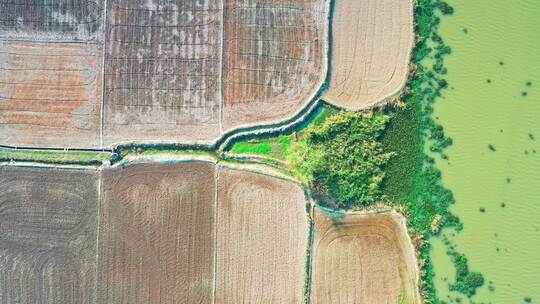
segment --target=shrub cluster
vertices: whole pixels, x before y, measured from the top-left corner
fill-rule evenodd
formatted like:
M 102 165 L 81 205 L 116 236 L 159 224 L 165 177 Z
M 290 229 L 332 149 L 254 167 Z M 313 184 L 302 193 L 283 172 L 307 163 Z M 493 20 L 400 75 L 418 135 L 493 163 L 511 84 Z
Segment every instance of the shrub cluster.
M 366 116 L 360 113 L 350 112 L 338 112 L 318 125 L 311 125 L 304 130 L 293 152 L 292 162 L 301 178 L 308 182 L 316 194 L 329 196 L 336 201 L 338 208 L 350 208 L 356 205 L 369 205 L 381 199 L 382 192 L 380 186 L 385 174 L 383 168 L 394 153 L 384 151 L 381 142 L 381 135 L 389 119 L 387 115 L 379 113 L 372 116 Z

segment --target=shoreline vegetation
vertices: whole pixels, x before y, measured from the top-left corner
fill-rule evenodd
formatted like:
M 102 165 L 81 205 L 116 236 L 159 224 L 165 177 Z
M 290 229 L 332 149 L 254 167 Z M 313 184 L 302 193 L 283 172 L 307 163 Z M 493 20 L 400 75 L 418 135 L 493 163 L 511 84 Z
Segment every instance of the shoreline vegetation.
M 425 303 L 448 303 L 437 298 L 433 279 L 435 275 L 430 256 L 430 238 L 439 235 L 442 229 L 463 230 L 458 217 L 449 212 L 449 207 L 455 202 L 452 193 L 441 185 L 441 174 L 432 155 L 447 159 L 444 150 L 452 144 L 452 140 L 444 134 L 443 127 L 432 118 L 433 104 L 449 86 L 443 75 L 447 73 L 443 58 L 452 52 L 437 32 L 441 16 L 453 15 L 453 7 L 440 0 L 416 0 L 414 26 L 416 36 L 416 44 L 411 56 L 409 79 L 400 96 L 393 98 L 389 103 L 361 112 L 346 112 L 326 104 L 306 123 L 302 123 L 296 129 L 276 134 L 265 134 L 245 140 L 235 140 L 225 152 L 204 147 L 184 147 L 180 145 L 129 145 L 115 148 L 112 153 L 0 149 L 0 162 L 40 162 L 50 164 L 74 164 L 96 166 L 104 166 L 118 163 L 130 157 L 142 156 L 146 157 L 192 155 L 209 155 L 219 160 L 242 163 L 255 163 L 268 165 L 308 186 L 318 203 L 326 208 L 350 210 L 368 210 L 380 205 L 390 206 L 406 217 L 410 236 L 414 243 L 420 269 L 420 293 Z M 456 282 L 450 282 L 450 288 L 470 298 L 485 283 L 481 273 L 470 271 L 467 258 L 456 250 L 452 244 L 445 242 L 456 270 Z

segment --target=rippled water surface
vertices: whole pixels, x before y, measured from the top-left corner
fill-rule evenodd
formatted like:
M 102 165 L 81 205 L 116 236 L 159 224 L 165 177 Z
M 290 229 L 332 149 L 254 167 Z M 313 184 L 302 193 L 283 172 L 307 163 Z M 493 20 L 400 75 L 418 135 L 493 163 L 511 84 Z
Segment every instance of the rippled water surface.
M 472 270 L 480 271 L 488 281 L 493 281 L 494 292 L 484 286 L 473 300 L 478 303 L 524 303 L 524 297 L 531 297 L 533 303 L 540 303 L 540 0 L 450 0 L 455 10 L 454 16 L 443 19 L 441 33 L 446 43 L 452 47 L 452 54 L 446 58 L 450 88 L 437 103 L 435 114 L 455 144 L 447 150 L 449 161 L 437 161 L 442 172 L 444 185 L 452 190 L 457 202 L 452 209 L 464 221 L 464 231 L 451 239 L 457 248 L 468 256 Z M 437 275 L 436 284 L 441 299 L 455 298 L 456 294 L 449 293 L 447 280 L 453 280 L 454 272 L 442 243 L 440 239 L 434 241 L 434 262 Z M 489 150 L 490 144 L 496 151 Z M 480 208 L 485 208 L 485 212 L 480 212 Z

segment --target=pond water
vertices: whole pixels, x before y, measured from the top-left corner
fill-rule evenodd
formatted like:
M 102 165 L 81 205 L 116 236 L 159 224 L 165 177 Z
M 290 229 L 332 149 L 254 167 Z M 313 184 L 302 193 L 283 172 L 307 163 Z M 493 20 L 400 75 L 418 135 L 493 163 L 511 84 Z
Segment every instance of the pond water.
M 540 303 L 540 0 L 450 0 L 456 14 L 442 19 L 441 35 L 453 51 L 446 59 L 449 88 L 436 104 L 434 114 L 454 143 L 446 152 L 450 160 L 438 160 L 437 164 L 443 174 L 443 184 L 455 194 L 456 202 L 452 209 L 464 222 L 464 230 L 455 236 L 450 236 L 452 243 L 468 257 L 471 270 L 481 272 L 488 282 L 493 280 L 494 292 L 483 286 L 472 300 L 476 303 L 525 303 L 524 297 L 532 297 L 532 303 Z M 433 255 L 437 289 L 441 300 L 455 299 L 459 295 L 449 292 L 447 280 L 453 281 L 454 270 L 440 238 L 434 240 Z

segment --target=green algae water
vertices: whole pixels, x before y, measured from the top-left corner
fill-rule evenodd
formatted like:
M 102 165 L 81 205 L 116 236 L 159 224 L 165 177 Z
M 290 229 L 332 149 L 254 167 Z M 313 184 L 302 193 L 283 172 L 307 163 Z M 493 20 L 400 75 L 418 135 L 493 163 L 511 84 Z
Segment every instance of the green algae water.
M 437 165 L 441 170 L 444 185 L 454 193 L 456 203 L 451 210 L 459 216 L 464 224 L 464 230 L 456 235 L 446 232 L 458 251 L 467 254 L 471 270 L 482 272 L 487 282 L 471 300 L 475 303 L 500 303 L 504 304 L 525 303 L 528 296 L 534 303 L 540 303 L 540 0 L 453 0 L 448 2 L 455 8 L 454 16 L 442 18 L 440 34 L 453 51 L 445 60 L 448 73 L 449 88 L 436 103 L 434 116 L 444 127 L 447 135 L 455 142 L 446 152 L 450 160 L 438 160 Z M 441 239 L 433 240 L 433 259 L 436 276 L 435 282 L 439 298 L 449 303 L 456 303 L 456 297 L 462 298 L 464 303 L 471 302 L 462 295 L 449 291 L 448 283 L 453 281 L 455 271 Z

